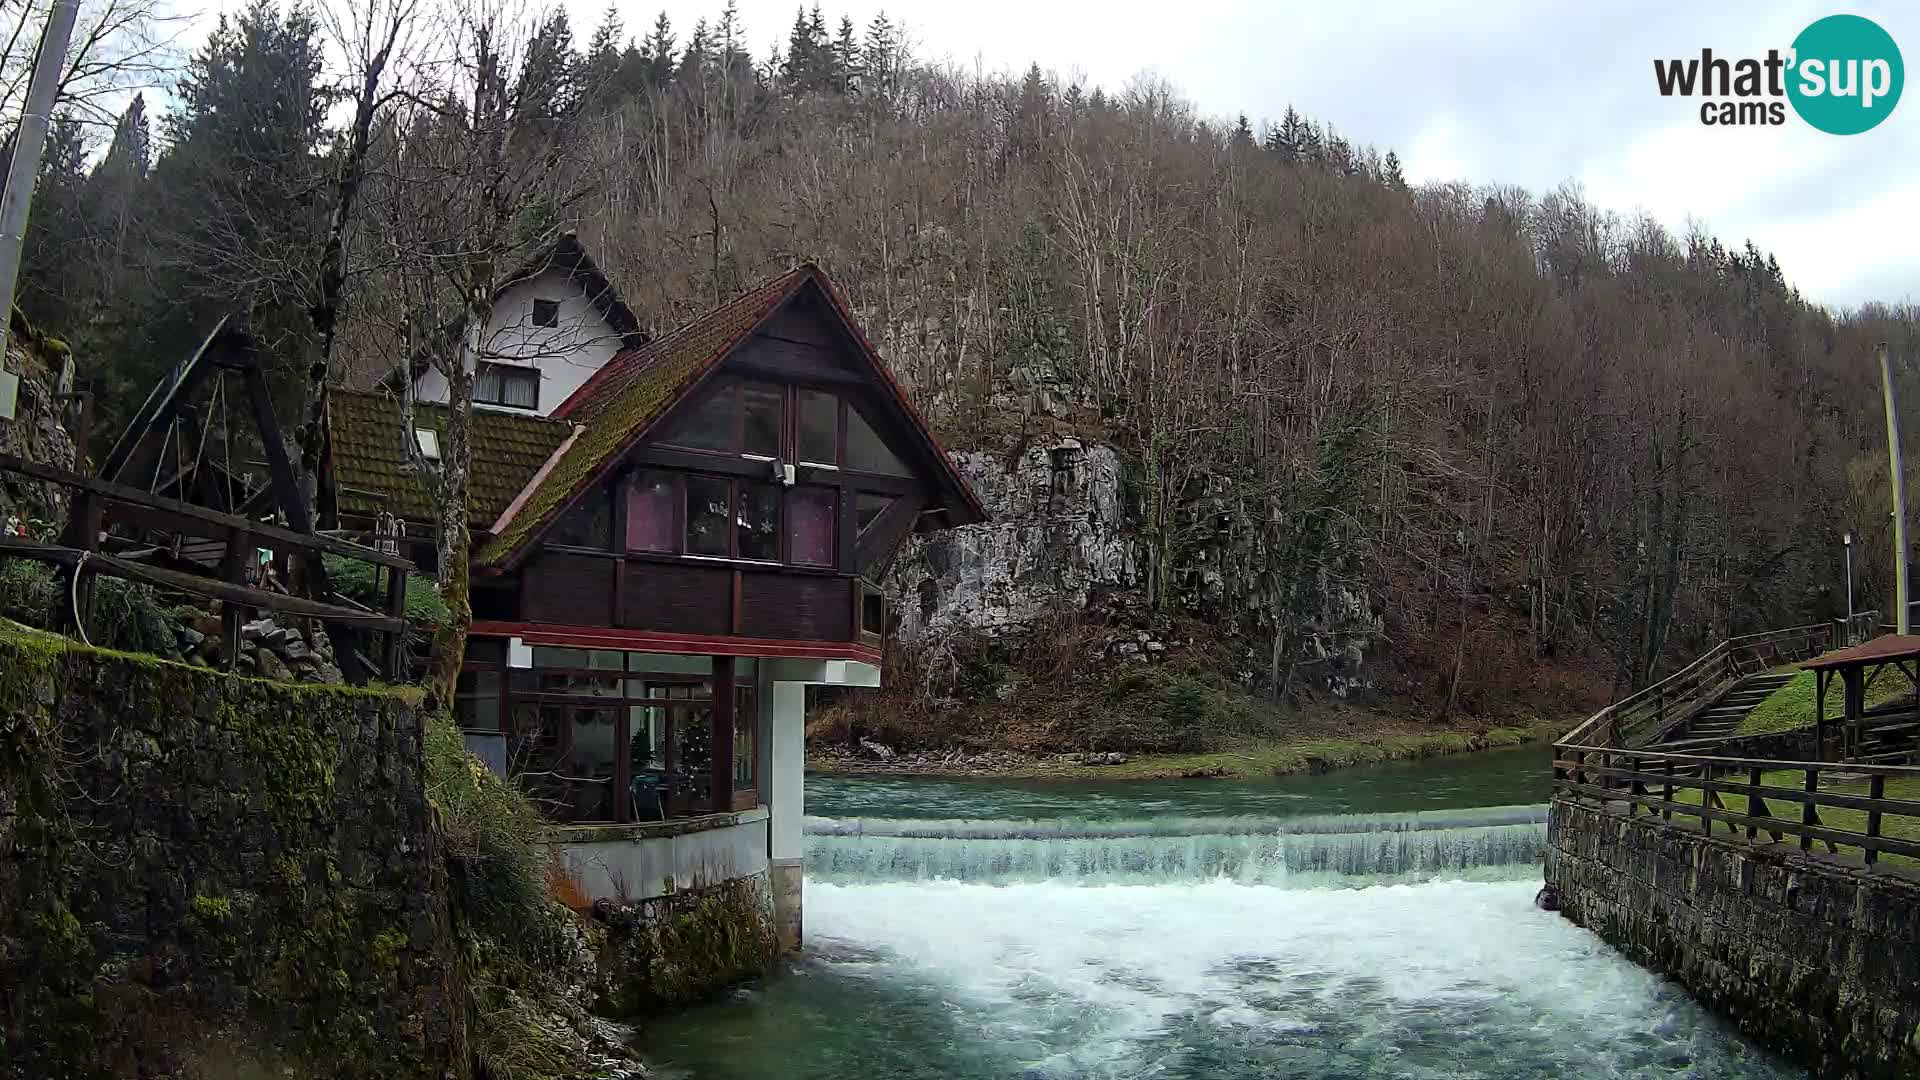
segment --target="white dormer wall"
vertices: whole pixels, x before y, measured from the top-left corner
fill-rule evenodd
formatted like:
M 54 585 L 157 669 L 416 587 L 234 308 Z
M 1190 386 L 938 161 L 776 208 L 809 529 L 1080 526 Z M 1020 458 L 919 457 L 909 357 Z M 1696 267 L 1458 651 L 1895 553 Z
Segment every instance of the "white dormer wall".
M 481 337 L 479 358 L 488 362 L 538 368 L 541 374 L 537 410 L 502 408 L 498 411 L 547 416 L 618 352 L 620 336 L 565 271 L 554 269 L 509 286 L 497 296 L 487 333 Z M 415 381 L 416 401 L 445 405 L 448 393 L 447 379 L 437 370 L 430 369 Z M 557 325 L 551 328 L 533 324 L 533 305 L 536 299 L 559 301 Z M 465 360 L 471 371 L 475 358 L 470 350 Z M 478 408 L 499 408 L 480 404 Z

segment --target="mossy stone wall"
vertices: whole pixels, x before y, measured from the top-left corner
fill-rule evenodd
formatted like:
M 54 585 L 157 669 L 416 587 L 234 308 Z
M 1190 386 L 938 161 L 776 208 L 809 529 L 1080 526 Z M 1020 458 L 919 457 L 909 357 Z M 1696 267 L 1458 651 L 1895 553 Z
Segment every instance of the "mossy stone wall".
M 0 973 L 0 1077 L 180 1077 L 242 1075 L 408 1078 L 464 1075 L 467 1054 L 445 888 L 425 786 L 421 718 L 409 693 L 283 684 L 79 646 L 61 638 L 10 628 L 0 631 Z
M 611 1015 L 629 1017 L 693 1002 L 734 984 L 770 972 L 778 954 L 767 877 L 762 873 L 624 906 L 600 902 L 594 915 L 608 927 L 600 965 L 603 988 L 602 1010 Z

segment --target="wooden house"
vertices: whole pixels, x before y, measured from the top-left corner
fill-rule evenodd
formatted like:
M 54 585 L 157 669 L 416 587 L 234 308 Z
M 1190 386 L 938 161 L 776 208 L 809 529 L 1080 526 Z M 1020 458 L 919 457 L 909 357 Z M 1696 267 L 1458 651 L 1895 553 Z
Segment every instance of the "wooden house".
M 531 357 L 542 392 L 476 408 L 470 512 L 474 620 L 457 707 L 463 727 L 482 739 L 497 735 L 499 756 L 561 823 L 593 825 L 569 851 L 591 892 L 610 893 L 637 879 L 648 896 L 666 886 L 696 887 L 720 865 L 769 875 L 784 937 L 797 942 L 805 685 L 876 686 L 888 617 L 878 579 L 907 534 L 980 522 L 985 513 L 823 273 L 805 264 L 659 338 L 632 335 L 549 408 L 545 365 L 564 365 L 569 379 L 581 354 Z M 383 512 L 408 523 L 410 537 L 431 537 L 432 502 L 406 444 L 436 449 L 445 434 L 442 408 L 417 405 L 415 432 L 404 431 L 393 394 L 335 392 L 323 485 L 341 525 L 362 527 Z M 697 856 L 638 851 L 649 831 L 665 825 L 678 844 L 696 824 L 720 831 Z M 415 390 L 431 390 L 429 374 L 416 373 Z

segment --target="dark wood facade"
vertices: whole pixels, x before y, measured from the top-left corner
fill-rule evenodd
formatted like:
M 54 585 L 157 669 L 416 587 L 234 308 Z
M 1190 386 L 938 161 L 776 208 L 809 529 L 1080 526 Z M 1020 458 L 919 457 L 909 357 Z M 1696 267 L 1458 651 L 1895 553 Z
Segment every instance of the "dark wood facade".
M 494 599 L 482 614 L 493 621 L 557 628 L 572 626 L 737 639 L 850 644 L 876 663 L 885 625 L 877 582 L 910 531 L 929 526 L 930 508 L 941 502 L 940 476 L 906 428 L 916 420 L 903 414 L 850 351 L 855 347 L 817 302 L 797 300 L 772 315 L 634 446 L 577 496 L 523 557 L 476 585 Z

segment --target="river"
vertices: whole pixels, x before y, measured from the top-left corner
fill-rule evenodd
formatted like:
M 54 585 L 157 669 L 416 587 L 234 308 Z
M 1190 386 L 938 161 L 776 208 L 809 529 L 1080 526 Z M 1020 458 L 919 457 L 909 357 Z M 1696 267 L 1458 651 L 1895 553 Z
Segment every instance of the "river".
M 1801 1076 L 1701 1010 L 1676 987 L 1626 962 L 1592 935 L 1532 906 L 1544 843 L 1547 754 L 1526 748 L 1263 782 L 1026 782 L 824 777 L 808 779 L 807 955 L 770 979 L 648 1027 L 641 1049 L 665 1075 L 717 1080 L 1345 1078 L 1780 1078 Z

